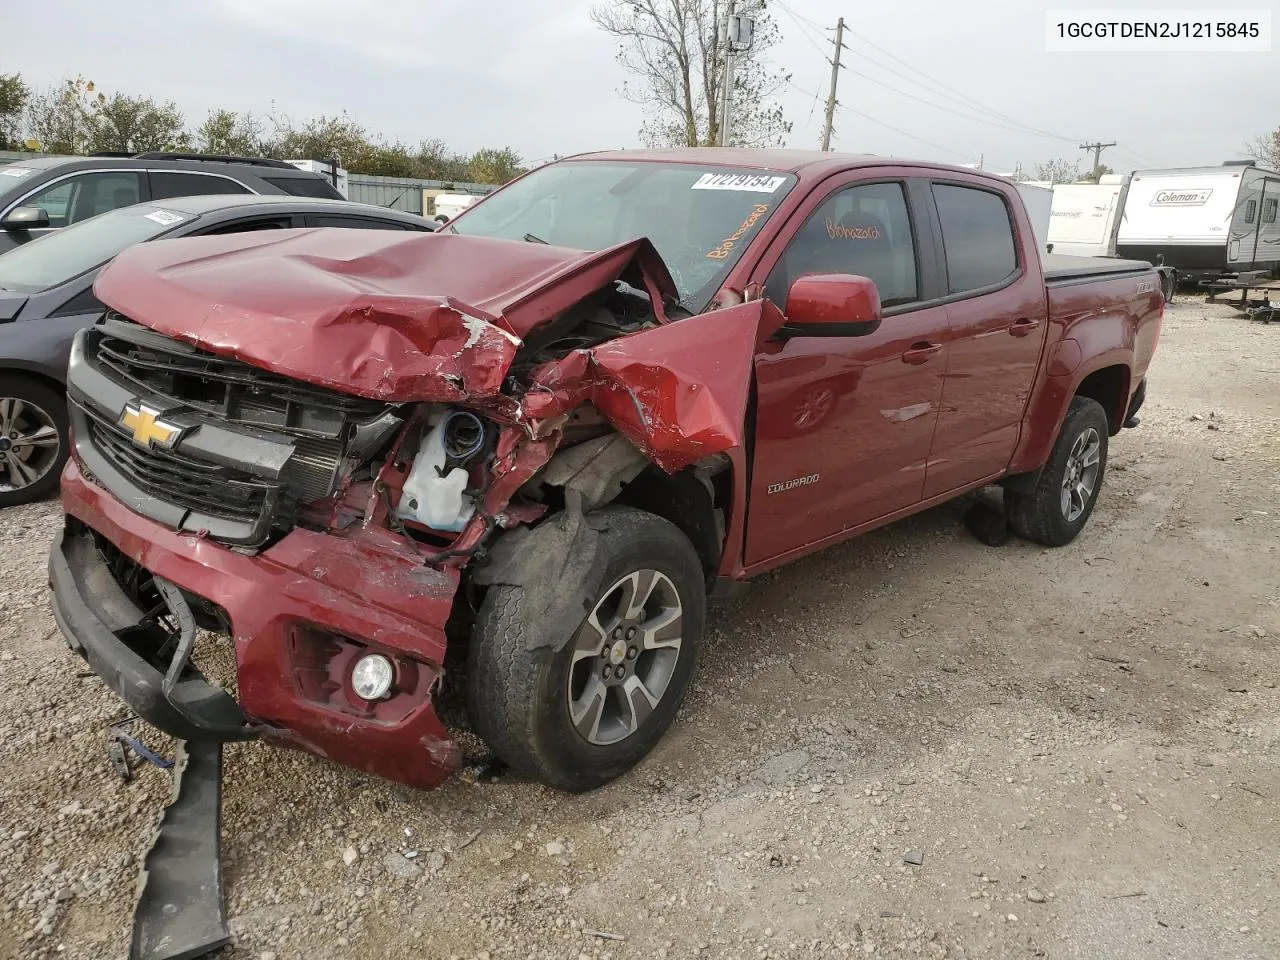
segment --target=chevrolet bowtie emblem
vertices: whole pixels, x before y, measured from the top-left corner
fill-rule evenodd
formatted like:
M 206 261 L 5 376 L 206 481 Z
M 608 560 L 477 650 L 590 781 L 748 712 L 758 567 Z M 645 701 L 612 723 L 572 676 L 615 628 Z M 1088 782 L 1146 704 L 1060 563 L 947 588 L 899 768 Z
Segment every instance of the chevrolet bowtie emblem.
M 132 433 L 132 440 L 141 446 L 168 449 L 172 447 L 182 432 L 179 426 L 169 424 L 159 419 L 159 412 L 141 403 L 130 403 L 124 409 L 119 420 L 120 424 Z

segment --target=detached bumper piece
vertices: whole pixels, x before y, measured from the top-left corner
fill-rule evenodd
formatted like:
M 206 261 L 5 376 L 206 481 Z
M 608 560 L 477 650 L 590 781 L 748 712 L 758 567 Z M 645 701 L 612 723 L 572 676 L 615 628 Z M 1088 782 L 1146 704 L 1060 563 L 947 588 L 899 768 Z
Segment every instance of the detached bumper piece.
M 142 718 L 180 740 L 219 741 L 249 739 L 256 735 L 236 701 L 228 694 L 209 683 L 189 661 L 195 635 L 195 617 L 180 590 L 157 576 L 153 584 L 161 600 L 156 609 L 144 610 L 121 588 L 87 528 L 71 523 L 57 539 L 50 554 L 49 577 L 53 590 L 52 613 L 70 648 L 86 659 L 95 672 Z
M 129 960 L 192 960 L 218 949 L 231 941 L 224 914 L 220 856 L 221 744 L 214 742 L 195 742 L 181 746 L 175 770 L 173 799 L 165 811 L 154 844 L 145 858 L 139 899 L 135 911 Z

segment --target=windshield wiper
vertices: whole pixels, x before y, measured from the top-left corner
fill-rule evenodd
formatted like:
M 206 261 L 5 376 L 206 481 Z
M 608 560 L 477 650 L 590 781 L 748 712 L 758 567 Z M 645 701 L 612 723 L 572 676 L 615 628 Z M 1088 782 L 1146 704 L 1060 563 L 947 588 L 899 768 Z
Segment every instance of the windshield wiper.
M 526 242 L 537 243 L 547 245 L 548 241 L 536 236 L 531 233 L 525 233 L 522 239 Z

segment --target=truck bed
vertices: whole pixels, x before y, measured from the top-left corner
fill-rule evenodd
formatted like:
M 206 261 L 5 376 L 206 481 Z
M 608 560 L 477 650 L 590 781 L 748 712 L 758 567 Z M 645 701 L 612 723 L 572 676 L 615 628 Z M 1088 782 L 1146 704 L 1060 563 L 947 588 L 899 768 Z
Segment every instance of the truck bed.
M 1045 282 L 1050 285 L 1056 282 L 1075 281 L 1091 278 L 1109 278 L 1119 275 L 1145 272 L 1154 268 L 1148 262 L 1107 257 L 1089 257 L 1058 254 L 1043 254 L 1041 258 Z

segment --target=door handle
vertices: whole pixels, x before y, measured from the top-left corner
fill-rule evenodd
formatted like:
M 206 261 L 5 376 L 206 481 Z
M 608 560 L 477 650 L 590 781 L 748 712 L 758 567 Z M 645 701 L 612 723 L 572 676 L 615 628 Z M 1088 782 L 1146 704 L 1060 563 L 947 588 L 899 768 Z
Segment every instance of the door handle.
M 925 363 L 933 356 L 942 351 L 942 344 L 923 341 L 914 344 L 902 354 L 903 362 L 914 365 L 919 365 Z
M 1019 318 L 1009 327 L 1009 332 L 1012 336 L 1019 337 L 1026 336 L 1036 329 L 1040 324 L 1040 320 L 1029 318 Z

